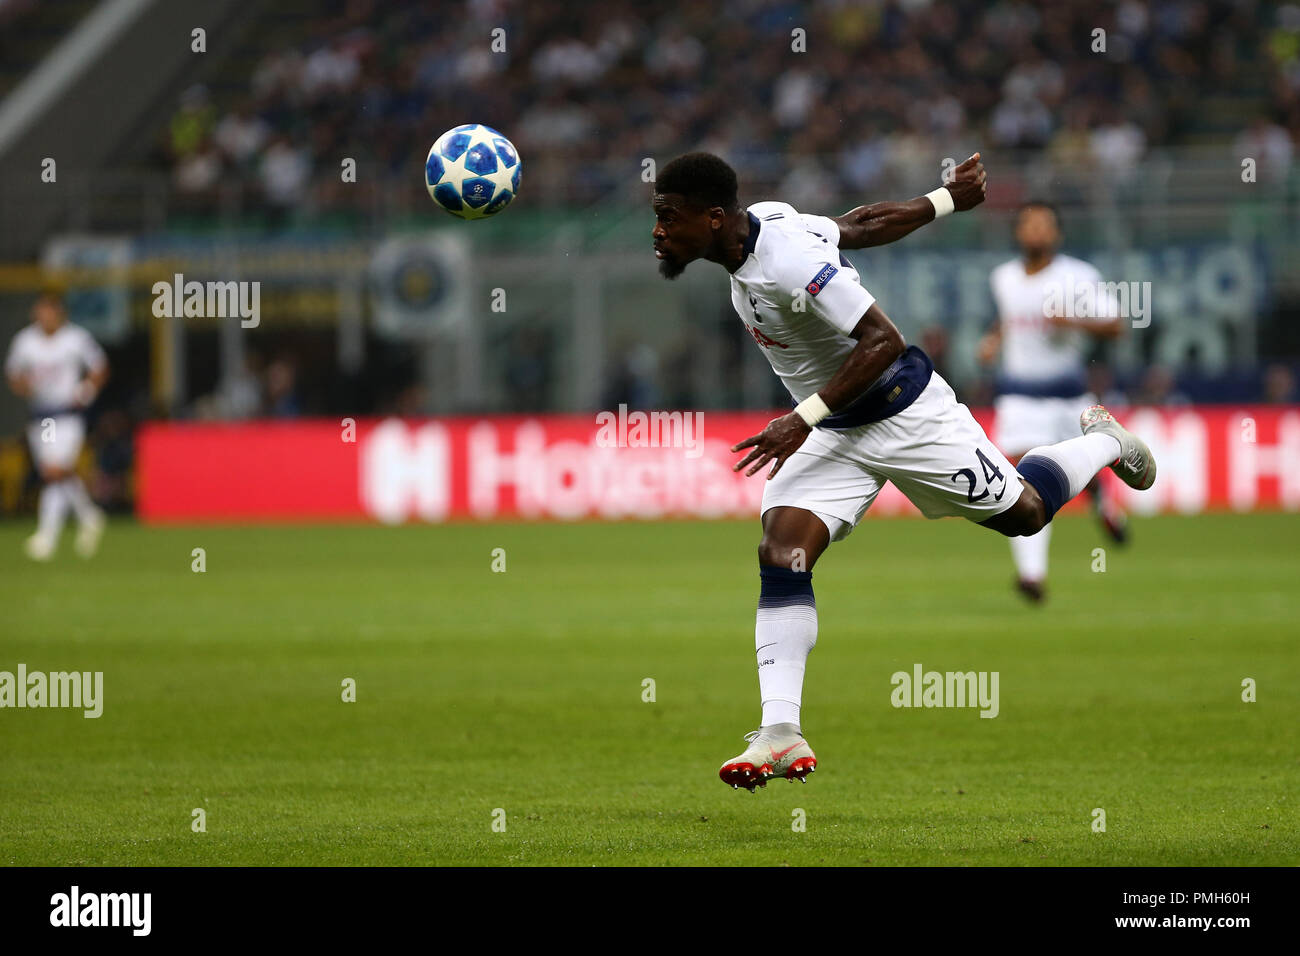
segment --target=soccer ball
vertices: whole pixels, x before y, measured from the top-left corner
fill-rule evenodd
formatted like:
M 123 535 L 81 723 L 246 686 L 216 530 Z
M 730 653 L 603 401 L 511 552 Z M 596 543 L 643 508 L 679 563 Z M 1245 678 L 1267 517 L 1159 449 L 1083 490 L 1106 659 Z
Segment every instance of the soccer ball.
M 517 193 L 520 180 L 521 162 L 513 144 L 496 130 L 482 124 L 465 124 L 444 132 L 431 147 L 426 160 L 426 186 L 435 203 L 453 215 L 469 220 L 493 216 L 509 205 Z

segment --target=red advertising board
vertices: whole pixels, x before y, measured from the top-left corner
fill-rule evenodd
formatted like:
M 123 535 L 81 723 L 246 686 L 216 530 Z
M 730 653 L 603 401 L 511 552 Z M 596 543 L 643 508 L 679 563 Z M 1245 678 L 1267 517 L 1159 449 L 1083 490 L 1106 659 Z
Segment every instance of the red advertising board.
M 733 473 L 730 445 L 763 429 L 771 413 L 662 413 L 652 421 L 626 412 L 574 415 L 228 423 L 149 423 L 137 436 L 138 513 L 150 522 L 226 521 L 377 520 L 383 522 L 514 519 L 602 519 L 678 517 L 757 517 L 762 493 L 762 473 L 748 479 Z M 1231 407 L 1141 408 L 1120 412 L 1126 425 L 1149 441 L 1161 466 L 1156 487 L 1140 495 L 1120 486 L 1126 505 L 1135 513 L 1273 509 L 1300 510 L 1300 407 Z M 874 515 L 917 514 L 891 484 L 871 508 Z M 989 431 L 992 411 L 976 410 L 976 416 Z

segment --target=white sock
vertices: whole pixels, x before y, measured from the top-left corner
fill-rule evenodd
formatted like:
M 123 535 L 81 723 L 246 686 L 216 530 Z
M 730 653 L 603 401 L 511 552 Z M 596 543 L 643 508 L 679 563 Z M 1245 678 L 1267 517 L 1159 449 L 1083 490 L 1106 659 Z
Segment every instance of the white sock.
M 1047 576 L 1049 549 L 1052 525 L 1048 523 L 1036 534 L 1009 538 L 1012 553 L 1018 576 L 1023 581 L 1042 582 Z
M 799 726 L 803 682 L 807 657 L 816 643 L 818 624 L 816 607 L 812 592 L 810 572 L 795 572 L 780 568 L 762 567 L 762 589 L 756 619 L 755 640 L 762 709 L 761 727 L 784 722 Z
M 92 501 L 80 477 L 73 476 L 65 479 L 61 483 L 63 490 L 77 517 L 79 523 L 84 524 L 95 521 L 99 515 L 99 510 Z
M 69 503 L 59 482 L 49 482 L 44 485 L 38 500 L 38 520 L 37 533 L 43 537 L 52 539 L 57 538 L 61 531 Z
M 1017 466 L 1018 473 L 1038 490 L 1044 501 L 1049 520 L 1061 506 L 1079 494 L 1099 471 L 1118 460 L 1121 450 L 1119 440 L 1105 433 L 1094 433 L 1070 439 L 1051 445 L 1034 448 L 1025 454 Z

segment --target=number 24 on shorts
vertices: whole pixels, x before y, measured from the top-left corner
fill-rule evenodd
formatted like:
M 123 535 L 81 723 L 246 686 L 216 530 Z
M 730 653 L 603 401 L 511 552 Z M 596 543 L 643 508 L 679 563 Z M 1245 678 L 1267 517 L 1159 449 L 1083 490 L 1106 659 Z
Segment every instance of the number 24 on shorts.
M 967 496 L 969 502 L 973 503 L 988 497 L 990 493 L 989 486 L 995 481 L 1000 480 L 1002 484 L 1001 489 L 994 497 L 994 501 L 1000 501 L 1006 489 L 1006 478 L 996 464 L 989 459 L 981 450 L 975 449 L 982 470 L 985 483 L 985 489 L 977 495 L 975 491 L 979 479 L 972 468 L 961 468 L 952 474 L 951 479 L 954 483 L 963 478 L 968 482 Z

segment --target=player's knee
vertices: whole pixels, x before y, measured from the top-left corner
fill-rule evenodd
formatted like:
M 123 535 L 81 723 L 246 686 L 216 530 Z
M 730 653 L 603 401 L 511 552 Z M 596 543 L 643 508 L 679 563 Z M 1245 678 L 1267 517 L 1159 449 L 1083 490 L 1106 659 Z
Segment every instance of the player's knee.
M 1036 489 L 1025 482 L 1020 496 L 1010 508 L 982 524 L 1008 537 L 1026 536 L 1035 534 L 1046 526 L 1049 520 L 1046 507 Z
M 790 555 L 790 549 L 765 534 L 758 545 L 758 559 L 760 566 L 788 566 Z
M 1014 509 L 1015 513 L 1016 523 L 1019 529 L 1014 534 L 1018 536 L 1033 535 L 1040 531 L 1047 525 L 1048 521 L 1046 506 L 1041 497 L 1033 487 L 1026 484 Z
M 793 543 L 781 540 L 771 535 L 765 534 L 758 545 L 758 558 L 760 566 L 779 567 L 810 571 L 812 562 L 808 549 Z

